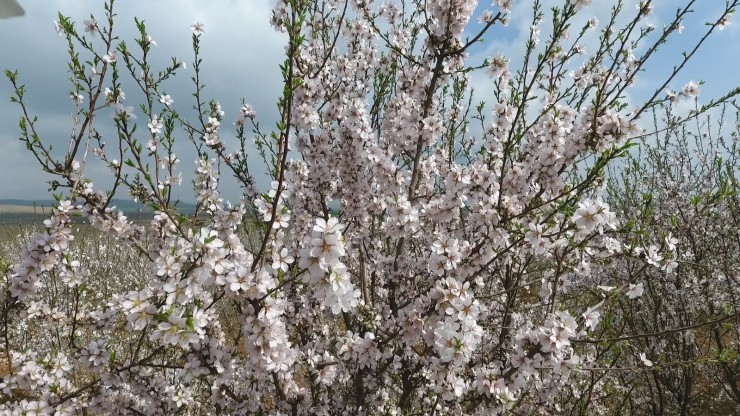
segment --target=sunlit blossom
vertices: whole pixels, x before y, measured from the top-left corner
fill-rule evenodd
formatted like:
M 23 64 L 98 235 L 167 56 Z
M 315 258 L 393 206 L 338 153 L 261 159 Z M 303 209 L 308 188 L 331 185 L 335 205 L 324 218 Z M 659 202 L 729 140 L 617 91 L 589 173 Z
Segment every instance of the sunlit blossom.
M 168 106 L 172 105 L 174 101 L 170 95 L 168 94 L 163 94 L 162 96 L 161 94 L 159 101 L 166 106 Z
M 147 125 L 150 130 L 153 134 L 161 133 L 164 126 L 164 124 L 161 119 L 158 118 L 158 115 L 154 114 L 151 119 L 149 123 L 147 123 Z

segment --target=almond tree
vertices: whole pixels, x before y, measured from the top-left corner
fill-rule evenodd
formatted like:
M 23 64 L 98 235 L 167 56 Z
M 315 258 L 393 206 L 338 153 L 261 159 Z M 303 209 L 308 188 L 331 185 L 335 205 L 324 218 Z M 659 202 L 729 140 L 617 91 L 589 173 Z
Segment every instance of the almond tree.
M 738 279 L 740 271 L 736 262 L 740 229 L 738 198 L 738 118 L 728 116 L 730 107 L 715 115 L 681 127 L 663 129 L 640 147 L 640 153 L 631 155 L 610 185 L 609 200 L 620 217 L 631 219 L 625 225 L 635 243 L 647 248 L 655 247 L 667 257 L 663 268 L 648 268 L 639 278 L 644 285 L 644 295 L 632 302 L 619 299 L 608 300 L 600 310 L 607 321 L 587 344 L 593 355 L 604 357 L 609 365 L 590 378 L 573 408 L 575 413 L 590 413 L 594 402 L 606 407 L 607 413 L 652 414 L 730 414 L 738 412 L 738 345 Z M 594 272 L 595 285 L 608 285 L 640 267 L 640 261 L 626 260 L 619 269 L 612 266 Z M 676 116 L 676 107 L 671 103 L 656 114 L 656 121 L 669 125 Z M 583 291 L 593 291 L 593 286 L 583 285 Z
M 465 34 L 478 2 L 469 0 L 439 0 L 377 3 L 364 0 L 278 0 L 271 22 L 288 36 L 278 123 L 270 132 L 260 125 L 251 106 L 245 103 L 236 119 L 236 138 L 221 128 L 226 116 L 217 100 L 205 100 L 199 44 L 207 29 L 199 22 L 192 26 L 194 101 L 199 117 L 188 120 L 175 109 L 181 98 L 166 94 L 165 83 L 187 66 L 177 59 L 161 70 L 149 65 L 153 42 L 143 22 L 136 21 L 140 34 L 131 45 L 114 36 L 113 0 L 105 5 L 105 19 L 84 21 L 85 36 L 71 19 L 60 15 L 57 25 L 69 48 L 72 93 L 77 110 L 68 150 L 60 157 L 39 134 L 17 72 L 7 72 L 22 110 L 21 137 L 52 181 L 60 201 L 43 232 L 31 240 L 6 275 L 2 305 L 4 369 L 2 410 L 10 414 L 96 414 L 480 414 L 562 412 L 562 397 L 579 386 L 581 378 L 611 364 L 610 356 L 581 357 L 579 344 L 601 343 L 598 320 L 603 301 L 597 296 L 573 298 L 572 285 L 593 280 L 592 270 L 634 264 L 609 293 L 610 302 L 633 303 L 647 290 L 642 277 L 648 270 L 672 268 L 671 249 L 634 240 L 603 196 L 605 170 L 644 135 L 640 122 L 654 108 L 674 97 L 663 92 L 708 36 L 728 23 L 737 1 L 731 0 L 664 80 L 635 107 L 628 106 L 625 95 L 661 45 L 678 31 L 696 1 L 686 1 L 664 29 L 648 24 L 653 2 L 642 1 L 634 11 L 617 2 L 601 29 L 595 20 L 573 26 L 591 1 L 569 1 L 546 12 L 536 0 L 521 68 L 510 68 L 511 58 L 499 54 L 481 63 L 469 60 L 470 49 L 495 26 L 508 24 L 512 1 L 497 0 L 482 15 L 480 32 Z M 149 270 L 134 285 L 102 299 L 91 292 L 96 276 L 83 272 L 91 265 L 73 256 L 75 214 L 130 249 Z M 179 213 L 173 195 L 182 175 L 173 143 L 186 138 L 196 149 L 194 192 L 198 203 L 194 217 Z M 125 192 L 157 211 L 149 225 L 141 227 L 110 205 L 114 195 Z M 102 160 L 115 176 L 112 189 L 96 189 L 84 168 L 95 158 Z M 219 196 L 219 177 L 226 171 L 243 185 L 243 199 L 230 205 Z M 487 70 L 495 93 L 475 107 L 470 74 Z M 254 152 L 263 157 L 272 187 L 261 192 L 246 156 Z M 668 125 L 673 129 L 737 95 L 734 90 Z M 139 108 L 125 105 L 124 77 L 147 97 Z M 23 332 L 39 334 L 53 325 L 59 329 L 54 341 L 21 338 Z M 111 121 L 105 115 L 113 113 L 116 135 L 109 138 L 102 126 Z M 590 35 L 599 40 L 596 50 L 586 51 L 581 42 Z M 698 83 L 683 88 L 684 96 L 697 95 Z M 59 292 L 75 306 L 60 309 Z M 614 338 L 643 327 L 617 328 Z M 642 351 L 640 362 L 646 366 L 653 357 Z M 539 39 L 545 23 L 552 34 Z

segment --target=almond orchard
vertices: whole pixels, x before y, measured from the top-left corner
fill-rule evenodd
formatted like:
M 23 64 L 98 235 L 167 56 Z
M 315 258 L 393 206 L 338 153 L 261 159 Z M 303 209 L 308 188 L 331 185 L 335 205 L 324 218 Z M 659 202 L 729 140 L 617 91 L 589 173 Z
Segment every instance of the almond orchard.
M 22 84 L 23 73 L 6 70 L 20 112 L 19 137 L 47 175 L 58 203 L 42 227 L 2 243 L 0 307 L 0 415 L 229 415 L 497 415 L 735 414 L 740 411 L 740 159 L 737 87 L 714 99 L 703 98 L 699 80 L 678 85 L 676 77 L 709 37 L 722 37 L 740 0 L 729 0 L 692 38 L 683 32 L 684 23 L 704 1 L 681 1 L 655 26 L 653 1 L 615 2 L 605 22 L 589 15 L 590 0 L 565 0 L 552 9 L 535 0 L 528 10 L 529 35 L 515 57 L 499 53 L 475 62 L 472 51 L 516 18 L 513 0 L 277 0 L 270 24 L 286 38 L 278 121 L 268 129 L 246 100 L 238 113 L 227 114 L 218 101 L 206 98 L 201 44 L 210 26 L 197 21 L 192 27 L 192 63 L 175 58 L 161 69 L 150 63 L 156 43 L 140 19 L 135 40 L 117 37 L 114 0 L 107 1 L 102 15 L 78 22 L 60 14 L 55 26 L 68 50 L 73 112 L 71 137 L 60 152 L 42 135 L 30 107 L 35 90 Z M 686 50 L 655 84 L 637 86 L 638 76 L 655 63 L 660 48 L 680 34 Z M 113 206 L 113 196 L 133 198 L 155 212 L 148 222 L 134 221 Z M 224 177 L 239 182 L 242 198 L 228 203 L 219 191 Z M 86 166 L 105 165 L 112 186 L 97 187 Z M 173 77 L 193 78 L 193 94 L 166 89 Z M 189 143 L 198 159 L 180 160 L 175 143 Z M 177 199 L 197 201 L 195 214 L 179 211 Z M 483 75 L 487 90 L 475 91 L 473 80 Z M 81 235 L 80 218 L 98 233 Z M 194 171 L 192 184 L 183 183 L 183 171 Z M 130 104 L 134 92 L 144 100 Z M 194 106 L 195 118 L 183 113 Z

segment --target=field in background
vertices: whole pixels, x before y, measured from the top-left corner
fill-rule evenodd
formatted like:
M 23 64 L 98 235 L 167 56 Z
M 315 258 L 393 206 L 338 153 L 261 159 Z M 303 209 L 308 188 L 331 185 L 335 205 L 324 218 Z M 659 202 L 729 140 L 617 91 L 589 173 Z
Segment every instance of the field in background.
M 0 204 L 0 226 L 7 225 L 35 225 L 42 226 L 44 220 L 48 219 L 51 213 L 50 208 L 46 206 L 38 207 L 19 205 L 14 205 Z M 150 212 L 123 212 L 129 218 L 139 224 L 150 221 L 154 215 Z M 73 223 L 83 224 L 87 221 L 80 217 L 73 217 Z
M 50 207 L 46 206 L 36 206 L 18 205 L 0 204 L 0 214 L 35 214 L 42 214 L 50 212 Z

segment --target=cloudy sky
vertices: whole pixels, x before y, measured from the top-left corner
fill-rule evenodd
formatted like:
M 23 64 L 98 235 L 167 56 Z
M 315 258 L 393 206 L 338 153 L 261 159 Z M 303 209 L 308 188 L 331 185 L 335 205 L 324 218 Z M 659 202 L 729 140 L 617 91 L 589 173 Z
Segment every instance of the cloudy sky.
M 186 112 L 192 107 L 191 95 L 192 56 L 189 27 L 196 20 L 206 24 L 202 43 L 205 96 L 220 100 L 226 112 L 224 127 L 236 118 L 242 97 L 253 105 L 263 126 L 273 126 L 276 118 L 276 100 L 281 91 L 279 66 L 283 57 L 285 37 L 270 28 L 269 17 L 273 0 L 214 0 L 209 2 L 190 0 L 120 0 L 115 3 L 118 35 L 131 44 L 135 33 L 134 16 L 146 21 L 149 33 L 159 46 L 155 50 L 155 63 L 166 64 L 173 55 L 188 63 L 188 69 L 164 88 L 174 98 L 177 111 Z M 27 98 L 31 112 L 39 117 L 39 126 L 43 141 L 57 144 L 57 149 L 65 148 L 72 124 L 71 117 L 74 108 L 69 97 L 70 85 L 66 71 L 66 43 L 55 33 L 53 23 L 59 11 L 81 25 L 92 14 L 102 21 L 102 0 L 58 0 L 54 1 L 18 0 L 25 11 L 25 16 L 0 20 L 0 69 L 18 69 L 22 83 L 28 86 Z M 47 199 L 49 178 L 39 170 L 37 162 L 18 139 L 18 106 L 9 102 L 11 86 L 3 77 L 0 81 L 0 198 Z M 740 83 L 740 24 L 734 24 L 713 36 L 670 87 L 677 90 L 690 80 L 704 80 L 701 98 L 707 100 Z M 641 92 L 653 91 L 657 83 L 680 59 L 680 53 L 691 45 L 703 32 L 705 22 L 715 19 L 725 1 L 699 0 L 691 19 L 686 21 L 684 33 L 666 45 L 630 94 L 630 100 L 639 101 Z M 508 28 L 496 28 L 485 41 L 471 51 L 471 64 L 501 52 L 511 58 L 513 68 L 517 67 L 531 20 L 530 1 L 516 0 Z M 181 197 L 192 201 L 187 185 L 195 153 L 183 142 L 178 151 L 185 180 Z M 659 28 L 665 24 L 678 6 L 676 0 L 658 0 L 652 22 Z M 582 22 L 593 16 L 606 23 L 612 1 L 594 0 L 592 5 L 582 16 Z M 473 84 L 478 92 L 476 98 L 485 99 L 489 81 L 484 73 L 473 75 Z M 92 165 L 87 174 L 101 187 L 105 188 L 105 167 Z M 239 192 L 235 185 L 227 180 L 223 188 L 224 197 L 233 201 L 238 198 Z M 127 96 L 127 105 L 137 106 L 141 98 L 130 92 Z M 636 0 L 627 0 L 626 9 L 632 16 Z M 556 0 L 545 0 L 543 10 L 547 11 Z M 482 0 L 477 15 L 491 2 Z M 474 30 L 478 25 L 474 21 L 469 30 Z M 229 141 L 228 132 L 224 131 L 224 139 Z M 542 38 L 548 35 L 544 27 Z

